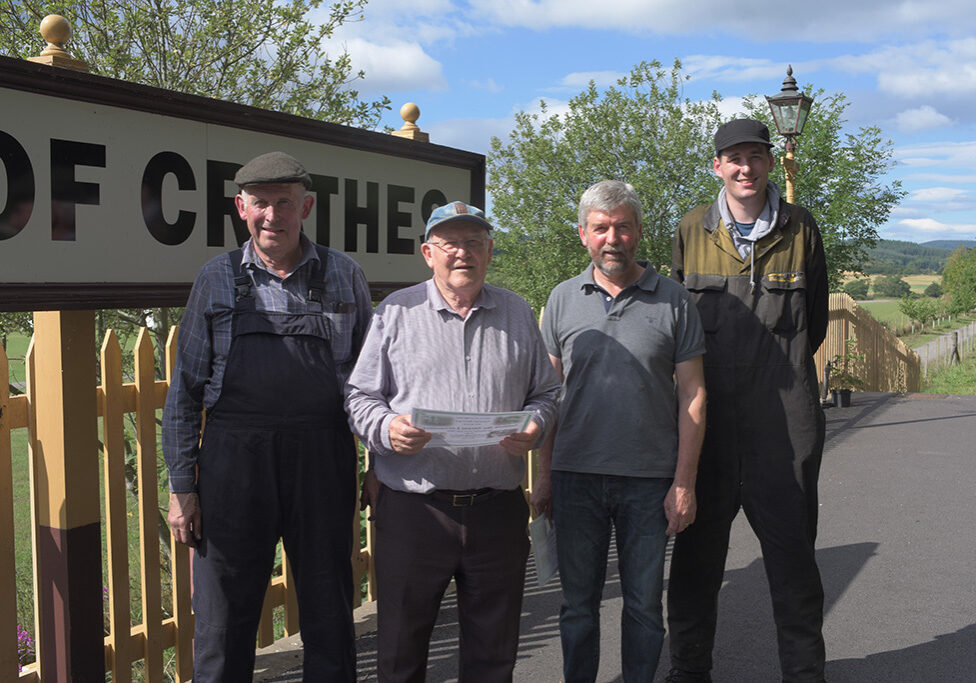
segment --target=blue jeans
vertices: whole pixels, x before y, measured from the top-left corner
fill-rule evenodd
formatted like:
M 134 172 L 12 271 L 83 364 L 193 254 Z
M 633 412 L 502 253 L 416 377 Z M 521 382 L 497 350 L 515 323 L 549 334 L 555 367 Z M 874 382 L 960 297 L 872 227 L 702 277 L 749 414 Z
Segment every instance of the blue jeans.
M 605 580 L 611 528 L 615 529 L 623 604 L 621 623 L 621 659 L 624 682 L 653 681 L 665 633 L 662 611 L 663 568 L 667 540 L 664 501 L 672 482 L 671 478 L 645 478 L 552 471 L 553 515 L 557 537 L 558 560 L 563 596 L 560 614 L 560 627 L 565 683 L 591 682 L 596 679 L 600 652 L 599 609 Z

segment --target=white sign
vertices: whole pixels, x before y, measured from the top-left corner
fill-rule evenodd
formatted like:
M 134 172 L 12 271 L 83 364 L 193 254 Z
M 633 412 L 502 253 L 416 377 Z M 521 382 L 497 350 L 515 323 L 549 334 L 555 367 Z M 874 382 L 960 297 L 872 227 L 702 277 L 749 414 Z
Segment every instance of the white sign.
M 311 239 L 348 253 L 362 265 L 370 282 L 381 288 L 418 282 L 430 276 L 418 249 L 427 215 L 437 206 L 453 200 L 482 201 L 471 194 L 483 191 L 483 157 L 429 145 L 424 147 L 470 157 L 476 162 L 465 169 L 452 160 L 440 161 L 429 151 L 411 154 L 423 145 L 382 135 L 89 76 L 59 73 L 60 80 L 94 81 L 104 91 L 94 102 L 4 86 L 4 70 L 13 65 L 37 71 L 37 66 L 3 58 L 0 73 L 0 285 L 14 283 L 122 283 L 138 285 L 191 283 L 202 264 L 221 253 L 235 248 L 249 236 L 233 205 L 235 171 L 255 155 L 279 149 L 299 159 L 311 174 L 316 205 L 303 227 Z M 109 104 L 115 83 L 131 97 L 133 90 L 157 93 L 180 105 L 178 115 L 160 115 L 158 103 L 147 97 L 144 109 Z M 256 111 L 274 123 L 272 133 L 208 121 L 207 102 L 219 107 L 222 121 L 238 110 L 251 127 L 255 125 L 246 115 Z M 288 121 L 297 121 L 305 137 L 290 135 Z M 17 308 L 0 299 L 0 310 Z

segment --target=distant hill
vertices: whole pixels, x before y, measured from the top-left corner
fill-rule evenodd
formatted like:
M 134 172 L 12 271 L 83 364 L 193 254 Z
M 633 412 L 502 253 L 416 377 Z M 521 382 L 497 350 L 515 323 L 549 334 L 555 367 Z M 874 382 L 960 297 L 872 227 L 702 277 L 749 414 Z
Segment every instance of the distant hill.
M 946 241 L 935 241 L 923 244 L 911 242 L 881 239 L 876 246 L 868 251 L 869 260 L 864 271 L 869 274 L 935 274 L 941 271 L 951 251 L 957 247 L 959 243 Z M 936 246 L 942 244 L 952 245 L 950 247 Z
M 972 248 L 976 247 L 976 240 L 935 240 L 921 243 L 924 246 L 940 249 L 945 249 L 954 250 L 960 246 L 964 246 L 968 248 Z

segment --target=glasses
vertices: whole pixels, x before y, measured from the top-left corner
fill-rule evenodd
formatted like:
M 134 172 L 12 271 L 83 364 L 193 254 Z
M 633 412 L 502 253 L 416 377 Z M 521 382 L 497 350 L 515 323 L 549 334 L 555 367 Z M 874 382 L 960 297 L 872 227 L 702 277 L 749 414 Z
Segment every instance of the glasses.
M 441 242 L 429 241 L 429 243 L 437 247 L 448 256 L 456 256 L 462 248 L 467 252 L 476 252 L 485 248 L 486 244 L 486 240 L 482 239 L 468 239 L 470 240 L 454 241 L 455 240 Z

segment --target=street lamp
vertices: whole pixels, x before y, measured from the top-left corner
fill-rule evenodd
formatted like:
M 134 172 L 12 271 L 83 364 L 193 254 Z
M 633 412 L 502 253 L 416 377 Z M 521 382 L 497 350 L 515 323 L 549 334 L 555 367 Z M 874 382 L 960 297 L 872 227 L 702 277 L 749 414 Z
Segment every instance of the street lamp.
M 787 76 L 784 80 L 779 94 L 772 96 L 766 96 L 777 130 L 781 136 L 786 138 L 785 150 L 786 154 L 783 162 L 786 179 L 786 198 L 791 204 L 794 200 L 794 185 L 796 170 L 796 164 L 794 159 L 795 143 L 795 138 L 801 134 L 814 99 L 798 91 L 796 81 L 792 75 L 793 71 L 791 65 L 787 68 Z

